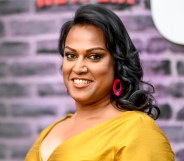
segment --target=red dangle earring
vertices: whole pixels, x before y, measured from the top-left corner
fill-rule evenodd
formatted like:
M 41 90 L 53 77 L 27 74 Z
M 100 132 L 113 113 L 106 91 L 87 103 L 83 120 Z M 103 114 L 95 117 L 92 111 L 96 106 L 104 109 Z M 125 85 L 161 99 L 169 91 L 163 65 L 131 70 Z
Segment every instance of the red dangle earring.
M 119 79 L 115 79 L 115 80 L 113 84 L 113 91 L 116 96 L 120 96 L 122 94 L 123 90 L 123 84 L 121 80 Z

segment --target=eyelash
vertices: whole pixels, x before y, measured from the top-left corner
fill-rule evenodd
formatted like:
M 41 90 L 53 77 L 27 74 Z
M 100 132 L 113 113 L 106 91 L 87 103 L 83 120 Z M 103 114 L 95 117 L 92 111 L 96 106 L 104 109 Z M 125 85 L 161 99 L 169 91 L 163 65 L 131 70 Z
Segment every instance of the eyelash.
M 87 58 L 92 60 L 93 61 L 99 61 L 103 56 L 100 54 L 92 54 L 87 57 Z M 64 56 L 69 60 L 75 60 L 77 57 L 75 54 L 69 53 L 65 53 Z
M 98 54 L 92 54 L 87 58 L 89 58 L 94 61 L 97 61 L 101 59 L 102 57 L 102 55 Z
M 65 53 L 64 57 L 65 56 L 68 60 L 74 60 L 77 56 L 75 54 L 69 53 Z

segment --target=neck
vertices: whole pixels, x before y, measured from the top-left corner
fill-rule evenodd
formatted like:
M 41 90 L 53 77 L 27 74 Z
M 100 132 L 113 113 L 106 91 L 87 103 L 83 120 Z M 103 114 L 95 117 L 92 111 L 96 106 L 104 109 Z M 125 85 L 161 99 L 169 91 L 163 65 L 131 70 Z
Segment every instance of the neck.
M 112 105 L 112 104 L 110 100 L 111 99 L 104 99 L 106 100 L 102 99 L 104 100 L 99 100 L 98 102 L 87 104 L 83 104 L 79 102 L 76 102 L 76 113 L 74 115 L 75 119 L 87 119 L 101 117 L 107 117 L 111 114 L 112 114 L 116 111 L 118 110 Z

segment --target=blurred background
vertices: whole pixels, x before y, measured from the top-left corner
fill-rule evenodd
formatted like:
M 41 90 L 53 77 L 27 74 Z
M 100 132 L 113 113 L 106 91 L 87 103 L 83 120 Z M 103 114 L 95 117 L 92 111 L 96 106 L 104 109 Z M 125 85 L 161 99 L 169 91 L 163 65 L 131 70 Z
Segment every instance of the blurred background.
M 58 40 L 60 29 L 63 23 L 71 18 L 78 7 L 83 4 L 88 3 L 98 3 L 112 9 L 121 18 L 127 29 L 135 45 L 139 51 L 145 73 L 144 80 L 154 84 L 156 91 L 155 96 L 160 107 L 161 111 L 161 116 L 156 122 L 164 132 L 170 141 L 176 156 L 176 161 L 184 161 L 184 45 L 178 45 L 171 42 L 164 38 L 159 32 L 155 26 L 152 18 L 150 0 L 81 0 L 8 0 L 0 0 L 0 161 L 23 161 L 28 150 L 42 129 L 69 113 L 74 111 L 74 103 L 66 91 L 61 74 L 60 67 L 62 63 L 62 59 L 58 52 Z

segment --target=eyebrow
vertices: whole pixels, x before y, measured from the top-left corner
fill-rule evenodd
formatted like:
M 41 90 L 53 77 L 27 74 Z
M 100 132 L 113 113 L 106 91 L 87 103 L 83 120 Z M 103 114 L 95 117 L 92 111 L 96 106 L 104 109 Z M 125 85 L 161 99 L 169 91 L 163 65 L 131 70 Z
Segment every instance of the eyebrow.
M 107 51 L 103 48 L 99 47 L 95 47 L 93 48 L 88 49 L 85 51 L 89 52 L 95 50 L 100 50 Z M 64 47 L 75 52 L 76 52 L 78 51 L 68 46 Z

